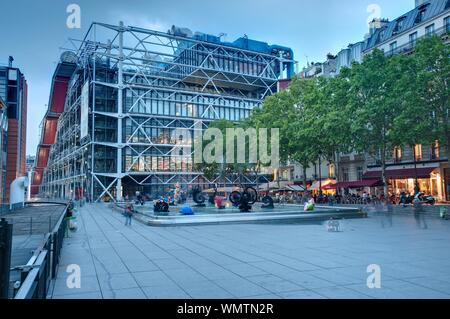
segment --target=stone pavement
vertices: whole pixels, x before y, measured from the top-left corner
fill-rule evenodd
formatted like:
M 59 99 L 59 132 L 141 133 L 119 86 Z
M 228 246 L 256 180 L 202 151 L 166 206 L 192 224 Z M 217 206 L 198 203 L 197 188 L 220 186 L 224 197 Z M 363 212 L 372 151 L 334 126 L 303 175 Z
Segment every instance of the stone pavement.
M 104 204 L 90 204 L 81 208 L 78 217 L 79 230 L 65 240 L 57 278 L 53 283 L 52 298 L 331 298 L 450 298 L 450 221 L 441 220 L 435 217 L 415 218 L 410 215 L 395 215 L 391 217 L 378 214 L 367 219 L 347 220 L 343 222 L 343 233 L 327 232 L 324 225 L 311 223 L 278 223 L 169 227 L 161 228 L 147 226 L 134 221 L 131 227 L 124 225 L 124 217 Z M 66 282 L 68 264 L 78 264 L 81 269 L 81 288 L 68 289 Z M 371 264 L 378 264 L 381 268 L 381 289 L 371 289 L 367 287 L 367 267 Z

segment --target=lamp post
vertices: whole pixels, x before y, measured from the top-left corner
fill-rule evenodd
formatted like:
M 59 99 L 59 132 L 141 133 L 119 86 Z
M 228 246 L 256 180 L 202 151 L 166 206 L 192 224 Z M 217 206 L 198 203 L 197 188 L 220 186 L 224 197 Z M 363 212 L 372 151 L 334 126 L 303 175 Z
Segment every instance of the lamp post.
M 322 195 L 322 182 L 321 178 L 322 180 L 321 171 L 321 157 L 319 153 L 319 172 L 318 170 L 319 176 L 319 195 Z
M 413 158 L 414 166 L 415 182 L 414 195 L 416 195 L 420 190 L 419 184 L 418 181 L 417 165 L 416 156 L 416 148 L 417 147 L 413 146 Z

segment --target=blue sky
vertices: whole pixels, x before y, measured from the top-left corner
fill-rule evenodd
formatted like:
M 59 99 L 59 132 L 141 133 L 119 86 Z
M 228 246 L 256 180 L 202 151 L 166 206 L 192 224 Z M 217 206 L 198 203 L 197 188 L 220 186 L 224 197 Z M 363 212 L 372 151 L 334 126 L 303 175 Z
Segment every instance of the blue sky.
M 373 13 L 368 12 L 368 5 L 375 4 L 380 8 L 382 17 L 393 19 L 414 8 L 414 0 L 254 0 L 229 0 L 225 1 L 209 0 L 94 0 L 38 0 L 0 0 L 0 7 L 0 63 L 6 63 L 9 55 L 15 56 L 14 65 L 21 68 L 27 79 L 29 87 L 28 111 L 27 154 L 34 154 L 38 143 L 39 125 L 45 112 L 48 101 L 51 78 L 63 47 L 71 47 L 68 38 L 81 39 L 92 21 L 96 21 L 116 24 L 122 20 L 126 24 L 166 31 L 174 24 L 196 31 L 218 35 L 222 33 L 228 34 L 223 40 L 232 41 L 246 33 L 252 39 L 292 47 L 300 68 L 308 62 L 323 61 L 327 53 L 336 53 L 350 43 L 362 40 L 367 31 L 367 20 Z M 81 29 L 67 29 L 66 24 L 67 14 L 66 9 L 70 3 L 77 3 L 81 8 Z

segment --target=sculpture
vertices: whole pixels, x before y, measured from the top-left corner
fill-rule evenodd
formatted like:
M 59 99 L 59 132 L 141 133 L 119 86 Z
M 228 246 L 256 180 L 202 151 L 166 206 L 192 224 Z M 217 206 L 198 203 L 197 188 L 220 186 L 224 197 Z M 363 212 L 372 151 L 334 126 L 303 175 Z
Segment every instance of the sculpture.
M 169 210 L 169 204 L 166 202 L 162 200 L 158 199 L 154 204 L 154 212 L 157 213 L 161 213 L 168 214 Z
M 203 207 L 207 206 L 203 203 L 206 201 L 205 197 L 202 193 L 202 192 L 199 188 L 195 188 L 192 193 L 193 197 L 193 201 L 195 202 L 197 207 Z
M 274 207 L 274 202 L 271 196 L 264 196 L 261 201 L 262 201 L 263 205 L 260 207 L 263 209 L 273 209 Z
M 235 191 L 230 194 L 229 199 L 231 203 L 239 208 L 241 212 L 249 212 L 251 209 L 253 204 L 256 202 L 257 198 L 257 191 L 252 187 L 247 187 L 244 191 L 244 192 Z

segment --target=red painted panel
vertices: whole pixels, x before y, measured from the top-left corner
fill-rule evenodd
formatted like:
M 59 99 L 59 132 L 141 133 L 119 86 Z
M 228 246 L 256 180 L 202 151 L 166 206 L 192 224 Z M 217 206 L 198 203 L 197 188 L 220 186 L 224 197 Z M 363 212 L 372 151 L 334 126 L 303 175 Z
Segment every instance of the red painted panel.
M 38 194 L 40 186 L 42 182 L 43 171 L 48 165 L 49 147 L 46 145 L 53 145 L 55 141 L 59 114 L 63 112 L 68 85 L 70 78 L 57 76 L 53 80 L 52 85 L 49 110 L 53 115 L 44 118 L 44 123 L 41 144 L 38 146 L 37 163 L 33 176 L 32 185 L 32 194 L 34 195 Z M 58 116 L 54 116 L 55 113 Z
M 39 147 L 38 154 L 37 163 L 37 167 L 42 168 L 47 166 L 48 161 L 49 149 L 47 148 Z
M 53 119 L 47 118 L 44 127 L 43 144 L 50 145 L 54 144 L 55 140 L 56 133 L 57 127 L 58 119 Z
M 63 112 L 64 108 L 65 99 L 67 91 L 69 78 L 61 77 L 56 77 L 53 84 L 52 99 L 50 110 L 52 112 L 59 113 Z

